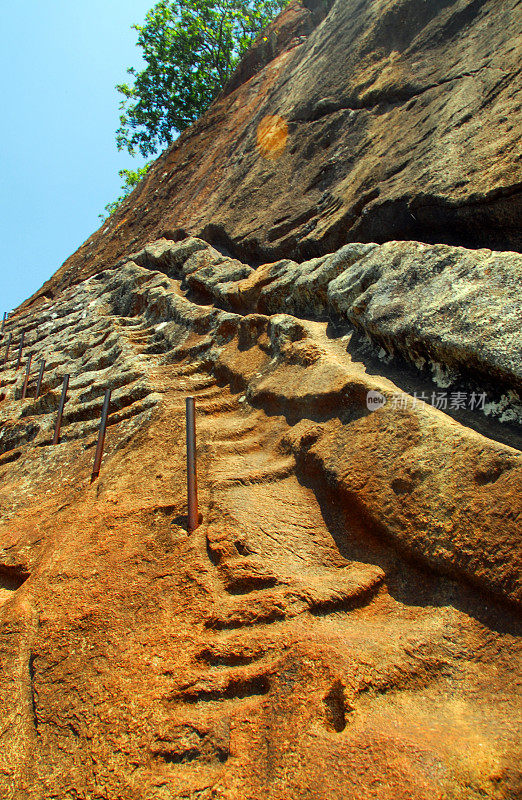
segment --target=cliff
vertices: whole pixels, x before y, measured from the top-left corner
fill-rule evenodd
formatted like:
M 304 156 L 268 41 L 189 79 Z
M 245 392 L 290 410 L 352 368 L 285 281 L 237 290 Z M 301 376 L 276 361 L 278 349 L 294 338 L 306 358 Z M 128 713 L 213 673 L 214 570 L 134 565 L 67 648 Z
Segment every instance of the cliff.
M 354 0 L 332 3 L 325 0 L 296 0 L 273 25 L 264 48 L 255 52 L 231 82 L 229 90 L 159 158 L 150 173 L 111 219 L 86 241 L 41 291 L 48 294 L 90 275 L 160 236 L 199 235 L 251 264 L 288 256 L 300 260 L 330 252 L 349 242 L 383 242 L 396 239 L 519 251 L 522 243 L 520 230 L 522 169 L 520 158 L 520 41 L 518 0 Z
M 522 793 L 519 702 L 521 617 L 522 405 L 521 271 L 517 102 L 516 3 L 399 0 L 322 3 L 302 0 L 289 7 L 247 56 L 209 112 L 168 150 L 118 212 L 8 321 L 1 343 L 0 434 L 0 795 L 10 800 L 168 800 L 289 800 L 511 800 Z M 189 533 L 186 502 L 185 396 L 195 396 L 200 525 Z M 105 390 L 112 390 L 101 476 L 90 479 Z M 64 375 L 70 378 L 59 444 L 52 444 Z M 40 396 L 36 394 L 37 365 L 46 361 Z

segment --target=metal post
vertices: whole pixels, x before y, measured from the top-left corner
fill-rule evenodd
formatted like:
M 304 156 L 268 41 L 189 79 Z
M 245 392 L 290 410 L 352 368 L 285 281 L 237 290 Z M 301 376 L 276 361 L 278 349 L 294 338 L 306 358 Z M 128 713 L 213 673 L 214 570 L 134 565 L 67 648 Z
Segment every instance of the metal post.
M 35 394 L 35 399 L 38 399 L 40 393 L 43 376 L 46 364 L 45 360 L 42 360 L 40 364 L 40 369 L 37 382 Z
M 64 377 L 61 397 L 58 410 L 58 413 L 53 441 L 53 446 L 59 443 L 61 425 L 64 407 L 65 405 L 68 386 L 70 374 L 66 374 Z
M 198 526 L 197 476 L 196 467 L 196 450 L 195 417 L 195 398 L 191 396 L 186 398 L 186 438 L 187 460 L 187 485 L 188 507 L 188 531 L 192 533 Z
M 91 477 L 91 483 L 99 476 L 103 454 L 103 450 L 110 402 L 111 390 L 107 388 L 105 395 L 102 411 L 96 450 L 92 474 Z
M 9 352 L 12 340 L 12 332 L 11 334 L 10 332 L 8 341 L 6 347 L 3 363 L 4 365 L 7 363 L 8 359 Z
M 24 342 L 24 331 L 22 331 L 19 349 L 18 358 L 16 368 L 18 370 L 20 366 L 21 362 L 23 348 Z
M 1 327 L 1 332 L 3 333 L 5 326 L 5 325 L 7 318 L 7 312 L 4 312 Z
M 29 378 L 31 366 L 32 358 L 32 354 L 30 354 L 28 358 L 25 378 L 22 391 L 21 400 L 25 400 L 26 397 Z

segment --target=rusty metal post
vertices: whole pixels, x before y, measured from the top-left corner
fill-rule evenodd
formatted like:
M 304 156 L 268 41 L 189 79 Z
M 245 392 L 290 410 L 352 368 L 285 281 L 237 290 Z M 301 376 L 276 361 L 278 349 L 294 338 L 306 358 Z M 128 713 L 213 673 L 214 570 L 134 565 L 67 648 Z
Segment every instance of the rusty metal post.
M 28 357 L 25 377 L 22 392 L 21 399 L 24 401 L 26 397 L 29 378 L 32 360 L 32 353 Z
M 46 364 L 45 360 L 42 360 L 40 364 L 40 368 L 36 387 L 35 395 L 35 399 L 38 399 L 40 393 L 43 376 Z
M 59 443 L 62 418 L 64 409 L 69 381 L 69 374 L 66 374 L 64 377 L 61 397 L 58 410 L 58 413 L 55 430 L 53 441 L 53 446 Z
M 99 476 L 103 454 L 103 450 L 105 438 L 110 401 L 111 393 L 111 389 L 106 389 L 102 411 L 96 450 L 92 474 L 91 477 L 91 483 Z
M 192 396 L 186 398 L 186 439 L 187 461 L 187 487 L 188 509 L 188 531 L 192 533 L 198 526 L 197 476 L 196 457 L 195 409 L 195 398 Z
M 10 333 L 5 352 L 3 362 L 4 366 L 6 364 L 8 360 L 9 352 L 12 340 L 12 333 Z
M 25 332 L 23 331 L 22 330 L 19 349 L 17 362 L 16 367 L 17 371 L 19 368 L 21 363 L 23 347 L 24 343 L 24 336 Z

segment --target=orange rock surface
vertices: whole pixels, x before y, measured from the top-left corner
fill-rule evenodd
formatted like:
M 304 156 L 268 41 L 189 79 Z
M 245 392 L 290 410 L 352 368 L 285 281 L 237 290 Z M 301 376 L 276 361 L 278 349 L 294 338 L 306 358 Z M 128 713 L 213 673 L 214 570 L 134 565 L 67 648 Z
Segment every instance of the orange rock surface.
M 522 474 L 521 179 L 517 114 L 520 109 L 519 0 L 294 0 L 256 43 L 208 112 L 161 155 L 140 185 L 46 284 L 8 319 L 0 347 L 0 799 L 7 800 L 511 800 L 522 797 L 520 692 Z M 185 446 L 185 397 L 196 397 L 200 526 L 188 533 Z M 109 388 L 111 400 L 101 474 L 91 481 L 102 401 Z M 52 444 L 65 374 L 70 378 L 59 444 Z M 27 357 L 33 357 L 27 396 L 21 400 Z M 41 395 L 35 396 L 36 369 L 46 360 Z
M 236 313 L 225 308 L 246 268 L 229 259 L 217 264 L 229 293 L 211 302 L 201 296 L 210 270 L 190 271 L 190 253 L 206 252 L 204 242 L 187 241 L 158 247 L 65 291 L 38 311 L 15 314 L 8 324 L 17 342 L 23 328 L 29 349 L 47 361 L 42 398 L 19 400 L 23 369 L 16 372 L 16 349 L 4 370 L 0 441 L 1 572 L 0 641 L 1 796 L 12 800 L 74 797 L 119 800 L 178 798 L 327 799 L 515 798 L 519 792 L 519 573 L 516 566 L 522 473 L 519 449 L 496 440 L 493 421 L 487 437 L 423 402 L 416 408 L 366 408 L 367 391 L 393 395 L 400 387 L 355 359 L 324 322 L 284 314 Z M 186 521 L 184 397 L 196 396 L 200 526 L 189 536 Z M 89 482 L 101 402 L 106 387 L 113 391 L 101 478 Z M 72 374 L 60 445 L 51 444 L 62 375 Z M 155 270 L 138 265 L 158 253 Z

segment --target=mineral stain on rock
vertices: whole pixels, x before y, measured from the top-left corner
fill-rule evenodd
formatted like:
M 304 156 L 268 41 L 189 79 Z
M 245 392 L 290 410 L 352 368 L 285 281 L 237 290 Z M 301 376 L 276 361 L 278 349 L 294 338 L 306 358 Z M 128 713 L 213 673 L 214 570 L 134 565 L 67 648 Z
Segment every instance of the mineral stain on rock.
M 519 160 L 513 157 L 517 103 L 516 2 L 295 0 L 254 47 L 208 113 L 165 152 L 120 210 L 61 267 L 45 287 L 10 316 L 3 334 L 47 366 L 38 400 L 33 374 L 24 401 L 14 345 L 3 367 L 0 420 L 0 796 L 13 800 L 52 798 L 294 800 L 507 800 L 521 795 L 519 678 L 522 588 L 519 558 L 522 506 Z M 200 526 L 188 535 L 186 506 L 185 396 L 196 401 Z M 100 478 L 90 481 L 102 401 L 107 388 L 112 395 Z M 59 446 L 52 444 L 60 388 L 65 373 L 71 375 Z
M 284 152 L 287 146 L 288 134 L 288 126 L 284 119 L 276 115 L 274 116 L 267 116 L 262 119 L 257 128 L 257 144 L 260 152 L 266 159 L 278 159 Z

